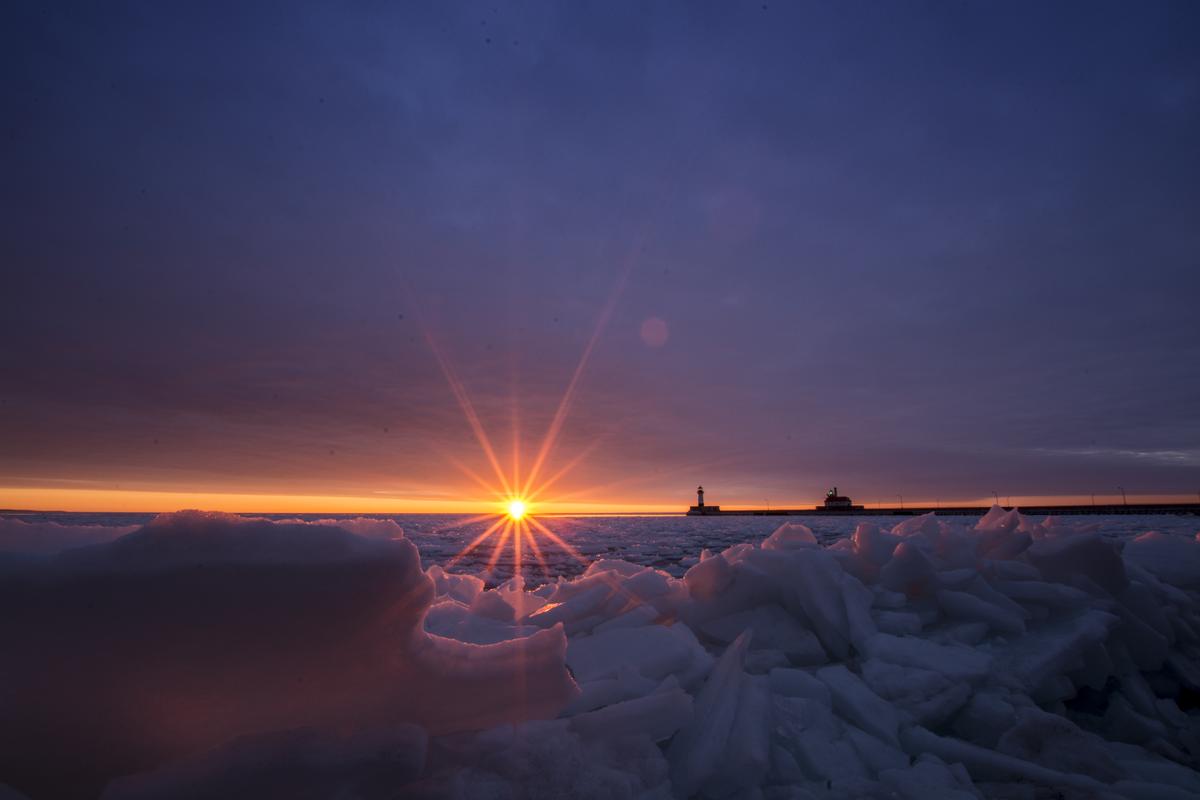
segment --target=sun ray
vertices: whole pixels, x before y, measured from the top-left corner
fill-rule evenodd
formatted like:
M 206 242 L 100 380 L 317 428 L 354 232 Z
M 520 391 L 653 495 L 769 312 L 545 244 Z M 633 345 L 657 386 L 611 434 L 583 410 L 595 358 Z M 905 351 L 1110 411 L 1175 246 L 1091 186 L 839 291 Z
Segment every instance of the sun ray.
M 492 513 L 486 513 L 455 520 L 445 525 L 434 527 L 431 532 L 434 533 L 442 533 L 453 528 L 466 527 L 495 517 L 496 515 Z
M 544 576 L 549 578 L 550 574 L 549 566 L 543 554 L 535 536 L 526 521 L 522 520 L 520 524 L 522 531 L 526 537 L 537 561 L 541 567 Z
M 441 456 L 481 488 L 490 494 L 497 497 L 503 496 L 503 490 L 498 488 L 493 485 L 488 483 L 480 476 L 460 461 L 448 453 L 438 450 Z
M 493 571 L 498 561 L 503 548 L 512 533 L 513 525 L 512 520 L 504 520 L 504 526 L 501 531 L 501 535 L 493 548 L 492 554 L 487 564 L 487 568 L 488 572 Z
M 547 480 L 526 495 L 530 502 L 538 499 L 571 471 L 598 447 L 602 440 L 596 439 Z
M 554 446 L 565 421 L 581 378 L 599 339 L 610 319 L 627 282 L 634 263 L 633 257 L 640 245 L 641 237 L 638 237 L 622 271 L 615 288 L 602 309 L 592 333 L 562 397 L 522 489 L 522 494 L 527 494 L 534 485 L 546 459 Z
M 535 518 L 529 518 L 530 524 L 549 539 L 557 544 L 565 550 L 577 560 L 582 563 L 586 563 L 586 559 L 571 545 L 556 534 Z
M 590 360 L 628 282 L 644 237 L 639 234 L 627 255 L 613 290 L 603 306 L 527 473 L 522 477 L 520 418 L 514 387 L 511 410 L 511 475 L 506 475 L 481 419 L 454 365 L 438 345 L 428 326 L 421 322 L 422 332 L 484 455 L 500 484 L 499 490 L 475 472 L 448 454 L 442 453 L 459 471 L 502 504 L 503 512 L 449 562 L 451 567 L 488 540 L 494 538 L 486 570 L 493 571 L 511 537 L 514 574 L 522 575 L 525 567 L 524 547 L 528 545 L 546 577 L 550 576 L 550 567 L 538 539 L 543 536 L 581 563 L 586 563 L 585 557 L 573 546 L 536 518 L 531 504 L 543 496 L 593 452 L 604 437 L 597 438 L 544 481 L 538 482 L 558 442 Z M 455 524 L 470 525 L 489 519 L 494 515 L 478 515 Z
M 523 536 L 521 526 L 523 521 L 521 517 L 516 517 L 512 523 L 514 529 L 513 538 L 514 570 L 514 575 L 522 575 L 522 550 Z
M 504 518 L 498 519 L 482 533 L 451 559 L 447 566 L 451 567 L 471 552 L 494 533 L 494 532 L 504 524 Z
M 509 494 L 513 493 L 482 423 L 466 390 L 453 365 L 441 350 L 428 329 L 422 331 L 431 349 L 476 438 L 505 492 Z

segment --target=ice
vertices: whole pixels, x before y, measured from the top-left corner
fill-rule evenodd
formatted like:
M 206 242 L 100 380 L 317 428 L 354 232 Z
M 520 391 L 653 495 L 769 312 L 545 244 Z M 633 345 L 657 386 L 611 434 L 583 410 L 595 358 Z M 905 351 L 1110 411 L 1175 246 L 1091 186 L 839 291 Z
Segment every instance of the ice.
M 1071 583 L 1081 577 L 1089 580 L 1110 594 L 1115 594 L 1124 589 L 1128 582 L 1123 560 L 1114 543 L 1095 533 L 1042 538 L 1026 551 L 1030 562 L 1037 567 L 1047 580 L 1063 583 Z
M 393 796 L 389 787 L 406 785 L 419 777 L 425 765 L 427 736 L 418 726 L 402 724 L 365 730 L 344 737 L 307 728 L 241 737 L 204 754 L 175 762 L 159 770 L 113 781 L 103 795 L 104 800 L 155 800 L 168 797 L 180 800 L 198 800 L 221 797 L 349 797 L 385 800 Z
M 169 759 L 197 753 L 239 736 L 298 727 L 339 729 L 402 721 L 416 723 L 434 733 L 557 714 L 578 690 L 563 665 L 567 641 L 561 627 L 489 645 L 467 644 L 427 633 L 421 625 L 434 596 L 434 583 L 421 569 L 416 547 L 402 538 L 368 538 L 331 525 L 276 522 L 183 511 L 165 516 L 112 542 L 65 551 L 44 561 L 0 561 L 0 605 L 23 613 L 0 615 L 0 674 L 0 777 L 36 796 L 96 791 L 109 777 L 154 768 Z M 66 760 L 73 764 L 71 772 L 53 768 Z M 517 691 L 495 692 L 496 685 L 520 687 Z
M 1163 581 L 1178 587 L 1195 589 L 1200 588 L 1200 533 L 1194 540 L 1157 532 L 1147 532 L 1137 537 L 1126 545 L 1123 551 L 1124 558 L 1145 569 Z
M 948 767 L 934 756 L 922 755 L 911 767 L 885 769 L 880 775 L 881 781 L 894 791 L 893 797 L 903 798 L 907 800 L 924 800 L 935 797 L 945 800 L 977 800 L 981 796 L 975 789 L 969 777 Z
M 446 573 L 440 565 L 433 565 L 425 572 L 434 583 L 435 595 L 440 598 L 447 596 L 451 599 L 463 604 L 470 606 L 477 596 L 483 591 L 485 584 L 481 578 L 471 575 Z
M 786 608 L 808 620 L 827 653 L 837 659 L 845 659 L 849 654 L 852 635 L 843 585 L 847 577 L 835 559 L 819 549 L 804 549 L 785 552 L 776 558 L 775 575 L 785 579 L 782 598 Z
M 753 679 L 742 670 L 742 662 L 749 645 L 750 634 L 746 633 L 730 645 L 716 665 L 697 697 L 693 719 L 672 741 L 667 753 L 672 784 L 677 796 L 688 797 L 702 790 L 706 796 L 721 797 L 758 784 L 765 774 L 768 765 L 767 736 L 768 691 L 764 681 Z
M 1028 706 L 1019 712 L 1015 725 L 1001 736 L 996 746 L 997 751 L 1053 769 L 1071 773 L 1088 775 L 1109 784 L 1122 776 L 1122 771 L 1109 753 L 1101 737 L 1082 731 L 1068 719 Z
M 614 676 L 579 682 L 580 694 L 572 700 L 564 710 L 563 714 L 571 714 L 595 710 L 604 706 L 652 694 L 659 685 L 655 680 L 645 677 L 631 666 L 621 665 Z
M 613 737 L 634 734 L 645 734 L 655 741 L 668 739 L 691 719 L 693 712 L 693 700 L 690 694 L 677 688 L 666 692 L 656 693 L 608 705 L 593 711 L 576 715 L 570 718 L 571 729 L 583 735 Z
M 832 707 L 832 696 L 828 685 L 805 670 L 786 668 L 778 668 L 770 671 L 769 676 L 769 688 L 774 693 L 790 697 L 798 697 L 816 700 L 828 707 Z
M 892 559 L 883 566 L 880 572 L 881 583 L 888 589 L 906 594 L 910 597 L 918 597 L 927 594 L 929 585 L 933 580 L 936 569 L 929 557 L 915 542 L 904 541 L 896 546 Z
M 715 556 L 701 561 L 686 572 L 684 579 L 693 598 L 702 599 L 708 599 L 714 597 L 732 583 L 734 572 L 728 561 L 723 556 Z
M 617 676 L 622 668 L 632 668 L 646 678 L 660 680 L 668 675 L 677 675 L 685 685 L 706 674 L 712 663 L 712 659 L 685 624 L 678 623 L 668 626 L 657 625 L 632 628 L 619 628 L 592 635 L 572 638 L 565 658 L 577 681 L 583 682 Z
M 985 622 L 996 632 L 1014 635 L 1019 635 L 1025 632 L 1024 618 L 1008 609 L 998 607 L 968 593 L 941 589 L 937 594 L 937 600 L 943 611 L 951 618 Z
M 752 648 L 757 649 L 770 649 L 779 650 L 796 664 L 803 665 L 824 663 L 827 659 L 825 652 L 814 634 L 781 607 L 774 603 L 727 615 L 702 623 L 699 628 L 701 633 L 722 644 L 729 644 L 747 629 L 753 631 Z
M 859 727 L 894 745 L 898 745 L 898 734 L 899 722 L 895 707 L 881 698 L 843 665 L 834 665 L 817 670 L 817 677 L 830 688 L 834 709 Z
M 772 699 L 772 747 L 787 754 L 788 759 L 800 773 L 791 777 L 798 782 L 803 779 L 826 785 L 835 784 L 841 786 L 862 781 L 869 776 L 868 769 L 853 742 L 846 734 L 846 728 L 834 715 L 830 708 L 819 701 L 803 698 L 774 695 Z
M 139 526 L 65 525 L 54 522 L 30 522 L 17 518 L 0 517 L 0 554 L 13 553 L 45 555 L 57 553 L 68 549 L 107 542 L 137 530 Z
M 764 550 L 786 550 L 801 547 L 817 546 L 818 542 L 811 529 L 802 524 L 789 522 L 782 525 L 773 532 L 761 545 Z
M 1144 534 L 1124 544 L 1105 530 L 995 509 L 978 522 L 923 515 L 884 531 L 869 521 L 830 547 L 805 525 L 785 524 L 760 541 L 726 541 L 674 576 L 652 564 L 653 547 L 593 561 L 579 574 L 532 587 L 520 573 L 500 581 L 422 564 L 401 530 L 389 520 L 266 521 L 193 513 L 166 516 L 125 536 L 55 530 L 56 542 L 100 540 L 79 549 L 45 543 L 0 557 L 0 602 L 24 612 L 0 617 L 0 634 L 18 646 L 0 649 L 0 780 L 33 797 L 69 794 L 118 797 L 258 794 L 433 797 L 821 798 L 1014 797 L 1177 797 L 1200 795 L 1200 587 L 1195 568 L 1200 542 L 1178 532 Z
M 472 608 L 454 600 L 447 599 L 434 603 L 425 616 L 424 627 L 427 632 L 451 639 L 474 644 L 492 644 L 532 634 L 541 629 L 534 626 L 518 625 L 477 613 Z

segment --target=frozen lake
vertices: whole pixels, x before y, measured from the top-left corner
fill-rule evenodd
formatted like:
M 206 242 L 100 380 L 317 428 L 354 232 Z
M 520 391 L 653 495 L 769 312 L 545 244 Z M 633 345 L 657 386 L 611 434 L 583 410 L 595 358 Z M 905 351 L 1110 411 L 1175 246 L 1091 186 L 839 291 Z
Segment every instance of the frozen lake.
M 544 536 L 538 539 L 547 567 L 545 571 L 526 549 L 521 572 L 532 585 L 560 575 L 569 577 L 581 574 L 589 561 L 599 558 L 615 558 L 658 568 L 679 577 L 705 548 L 715 552 L 742 542 L 758 543 L 786 521 L 804 523 L 824 545 L 851 534 L 859 523 L 875 523 L 885 531 L 909 518 L 892 516 L 820 517 L 695 517 L 677 516 L 540 516 L 539 520 L 585 557 L 583 563 Z M 419 549 L 424 566 L 446 565 L 496 519 L 479 520 L 467 515 L 360 515 L 367 518 L 395 520 Z M 1112 516 L 1069 516 L 1059 518 L 1071 524 L 1096 525 L 1103 534 L 1126 539 L 1151 530 L 1193 538 L 1200 529 L 1200 519 L 1193 516 L 1116 515 Z M 55 522 L 66 525 L 130 526 L 143 524 L 154 518 L 155 514 L 38 513 L 18 517 L 28 522 Z M 451 571 L 478 574 L 485 572 L 496 536 L 453 564 Z M 503 581 L 516 573 L 512 548 L 506 543 L 496 562 L 488 583 Z M 273 519 L 348 519 L 359 515 L 263 515 Z M 972 517 L 939 517 L 953 526 L 973 526 L 978 520 Z

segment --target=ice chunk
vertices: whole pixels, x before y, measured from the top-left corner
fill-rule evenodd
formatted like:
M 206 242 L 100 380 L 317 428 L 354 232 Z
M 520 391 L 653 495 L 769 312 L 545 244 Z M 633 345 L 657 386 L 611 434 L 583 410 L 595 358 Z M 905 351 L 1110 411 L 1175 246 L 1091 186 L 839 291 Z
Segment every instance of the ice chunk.
M 633 667 L 622 665 L 615 676 L 580 683 L 580 694 L 569 703 L 562 714 L 569 715 L 590 711 L 612 704 L 648 695 L 655 691 L 658 685 L 655 681 L 643 676 Z
M 852 741 L 845 734 L 845 725 L 834 716 L 830 707 L 820 701 L 799 697 L 787 697 L 776 694 L 772 696 L 772 740 L 775 746 L 787 753 L 795 764 L 810 780 L 843 785 L 867 779 L 868 770 Z
M 746 630 L 752 630 L 754 634 L 751 641 L 754 649 L 773 649 L 781 651 L 795 663 L 802 665 L 819 664 L 828 661 L 825 652 L 815 635 L 803 626 L 790 614 L 778 605 L 771 604 L 719 617 L 700 624 L 699 629 L 702 633 L 723 644 L 731 642 Z
M 700 599 L 714 598 L 733 581 L 733 570 L 728 561 L 719 555 L 703 560 L 686 571 L 684 578 L 692 597 Z
M 689 797 L 701 790 L 708 796 L 721 797 L 758 784 L 765 775 L 769 760 L 767 736 L 767 692 L 764 680 L 752 680 L 742 669 L 742 660 L 748 648 L 750 634 L 742 634 L 723 654 L 696 699 L 693 719 L 673 739 L 667 751 L 672 785 L 678 796 Z
M 911 612 L 891 611 L 883 611 L 874 613 L 875 624 L 879 630 L 886 633 L 898 635 L 910 634 L 915 635 L 920 633 L 923 626 L 919 615 Z
M 446 573 L 440 565 L 433 565 L 425 572 L 434 583 L 436 597 L 448 596 L 452 599 L 469 606 L 484 588 L 484 581 L 480 578 L 473 575 L 453 573 Z
M 959 645 L 944 645 L 916 637 L 900 637 L 881 633 L 872 638 L 868 650 L 869 656 L 894 664 L 921 668 L 940 673 L 955 681 L 977 681 L 989 674 L 992 660 L 988 654 L 972 648 Z
M 396 796 L 396 788 L 416 779 L 424 767 L 427 741 L 424 731 L 416 726 L 403 724 L 364 730 L 345 737 L 312 729 L 299 729 L 242 737 L 201 755 L 173 763 L 158 770 L 115 780 L 103 794 L 104 800 L 155 800 L 168 797 L 189 800 L 223 797 L 350 797 L 385 800 Z
M 942 527 L 933 511 L 925 514 L 907 519 L 894 526 L 892 530 L 893 535 L 903 537 L 922 537 L 932 541 L 939 537 L 942 531 Z
M 1123 777 L 1123 772 L 1109 753 L 1100 737 L 1081 730 L 1069 720 L 1056 714 L 1051 714 L 1029 706 L 1018 713 L 1016 724 L 1001 736 L 996 747 L 997 751 L 1056 770 L 1089 775 L 1106 784 Z
M 789 522 L 781 525 L 762 543 L 761 547 L 766 550 L 786 550 L 801 547 L 817 546 L 818 543 L 810 528 L 800 523 Z
M 817 677 L 829 687 L 832 696 L 834 709 L 859 727 L 894 745 L 899 745 L 897 735 L 899 724 L 895 709 L 871 690 L 866 684 L 841 664 L 824 667 L 817 671 Z
M 788 667 L 791 663 L 788 657 L 780 651 L 767 649 L 754 649 L 747 653 L 744 664 L 745 670 L 749 673 L 755 675 L 763 675 L 776 668 Z
M 533 626 L 522 626 L 499 621 L 489 617 L 479 615 L 460 602 L 448 598 L 432 605 L 425 618 L 425 630 L 433 634 L 460 641 L 475 644 L 491 644 L 529 635 L 541 629 Z
M 1021 523 L 1021 516 L 1015 508 L 1007 511 L 998 505 L 993 505 L 975 526 L 975 531 L 979 532 L 1000 533 L 1008 533 L 1016 530 Z
M 835 559 L 821 549 L 800 549 L 777 554 L 765 563 L 781 581 L 782 602 L 791 611 L 808 619 L 827 653 L 836 658 L 843 659 L 849 655 L 851 630 L 843 584 L 847 577 Z M 871 597 L 869 592 L 866 601 L 869 608 Z M 868 616 L 865 624 L 871 624 Z
M 1014 640 L 1001 651 L 1005 660 L 1004 671 L 1018 678 L 1031 691 L 1050 679 L 1063 675 L 1078 665 L 1083 654 L 1089 647 L 1106 639 L 1110 629 L 1116 622 L 1115 616 L 1096 610 L 1090 610 L 1062 620 L 1059 620 L 1030 631 L 1024 636 Z
M 938 590 L 937 595 L 938 603 L 946 614 L 952 618 L 986 622 L 994 631 L 1014 635 L 1020 635 L 1026 630 L 1022 617 L 1008 610 L 994 605 L 968 593 L 948 590 Z
M 585 736 L 612 738 L 634 734 L 645 734 L 655 741 L 661 741 L 670 737 L 691 719 L 693 711 L 693 701 L 690 695 L 678 688 L 667 692 L 655 693 L 606 706 L 600 709 L 570 717 L 571 729 Z
M 1054 789 L 1069 788 L 1092 793 L 1084 796 L 1103 796 L 1107 789 L 1107 785 L 1089 776 L 1063 772 L 949 737 L 939 737 L 919 725 L 904 730 L 902 737 L 904 749 L 911 754 L 933 754 L 947 762 L 961 762 L 977 780 L 1024 780 Z
M 586 589 L 562 600 L 548 602 L 528 616 L 527 622 L 543 627 L 550 627 L 560 622 L 564 623 L 584 619 L 595 614 L 611 596 L 612 590 L 610 586 L 602 582 L 597 582 Z
M 107 542 L 137 530 L 140 526 L 65 525 L 54 522 L 29 522 L 15 518 L 0 517 L 0 553 L 44 554 L 54 554 L 68 549 Z
M 1015 724 L 1016 710 L 1004 691 L 993 689 L 986 689 L 974 694 L 965 707 L 954 720 L 954 732 L 960 737 L 993 750 L 1002 734 Z
M 879 774 L 880 781 L 893 789 L 895 793 L 890 796 L 907 800 L 926 800 L 930 798 L 939 798 L 939 800 L 978 800 L 979 795 L 968 777 L 956 772 L 937 759 L 922 755 L 912 767 L 887 769 Z
M 880 567 L 890 559 L 895 548 L 902 539 L 898 536 L 882 532 L 878 526 L 873 523 L 860 523 L 851 538 L 855 552 L 861 559 Z
M 589 681 L 616 676 L 622 667 L 628 666 L 634 668 L 644 677 L 657 680 L 673 673 L 690 677 L 704 673 L 711 666 L 712 658 L 699 643 L 689 628 L 681 622 L 671 626 L 656 625 L 633 628 L 620 628 L 570 640 L 565 659 L 578 681 Z
M 778 668 L 770 670 L 769 677 L 769 688 L 774 693 L 790 697 L 799 697 L 816 700 L 828 707 L 832 707 L 832 696 L 827 685 L 807 671 L 790 668 Z
M 909 765 L 909 756 L 896 746 L 887 743 L 853 726 L 846 726 L 846 737 L 853 745 L 864 763 L 871 772 L 877 772 L 887 769 L 906 769 Z
M 671 797 L 665 758 L 648 735 L 630 735 L 611 737 L 587 737 L 572 730 L 568 719 L 500 727 L 454 741 L 454 746 L 441 748 L 439 756 L 452 778 L 425 782 L 416 787 L 402 787 L 391 796 L 407 798 L 563 798 L 568 797 L 611 798 L 615 800 L 667 800 Z
M 927 554 L 913 542 L 906 541 L 901 543 L 895 548 L 892 559 L 880 570 L 880 582 L 890 590 L 904 593 L 910 597 L 918 597 L 926 594 L 935 574 L 935 567 Z
M 557 714 L 578 690 L 563 666 L 566 640 L 561 628 L 489 645 L 467 644 L 427 633 L 421 624 L 434 595 L 434 582 L 422 570 L 416 548 L 405 539 L 360 536 L 331 525 L 187 512 L 161 516 L 140 530 L 105 544 L 69 550 L 45 560 L 0 563 L 0 604 L 24 613 L 0 615 L 0 672 L 6 677 L 0 690 L 0 775 L 37 795 L 96 794 L 105 777 L 149 770 L 170 759 L 212 748 L 236 736 L 300 727 L 345 729 L 385 721 L 411 721 L 435 733 Z M 517 691 L 495 692 L 497 686 L 522 687 Z M 62 720 L 89 720 L 88 724 L 64 725 Z
M 1121 556 L 1113 542 L 1103 538 L 1098 534 L 1078 534 L 1038 540 L 1026 553 L 1029 559 L 1048 580 L 1064 583 L 1072 583 L 1077 576 L 1087 578 L 1110 594 L 1117 594 L 1129 583 Z
M 1086 593 L 1069 586 L 1037 580 L 997 580 L 992 584 L 995 589 L 1014 600 L 1023 603 L 1034 603 L 1053 608 L 1080 608 L 1091 604 L 1091 597 Z
M 636 627 L 652 624 L 658 619 L 659 613 L 653 606 L 645 605 L 638 605 L 619 615 L 594 626 L 594 633 L 601 633 L 605 631 L 619 628 Z
M 1178 587 L 1200 589 L 1200 540 L 1180 537 L 1157 532 L 1147 532 L 1137 537 L 1126 545 L 1123 551 L 1124 558 L 1147 570 L 1161 580 Z

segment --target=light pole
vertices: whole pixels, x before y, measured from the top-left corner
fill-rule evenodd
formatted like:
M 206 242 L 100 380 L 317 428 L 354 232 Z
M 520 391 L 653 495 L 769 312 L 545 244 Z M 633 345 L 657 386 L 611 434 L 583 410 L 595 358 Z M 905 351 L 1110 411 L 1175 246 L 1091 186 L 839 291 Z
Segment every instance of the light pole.
M 900 500 L 900 509 L 904 511 L 904 501 L 903 496 L 902 494 L 898 494 L 894 496 L 897 496 Z
M 1127 506 L 1126 490 L 1122 487 L 1118 487 L 1118 488 L 1122 495 L 1123 501 L 1123 505 Z
M 993 490 L 993 494 L 995 501 L 995 505 L 999 506 L 999 502 L 998 493 L 994 490 Z

